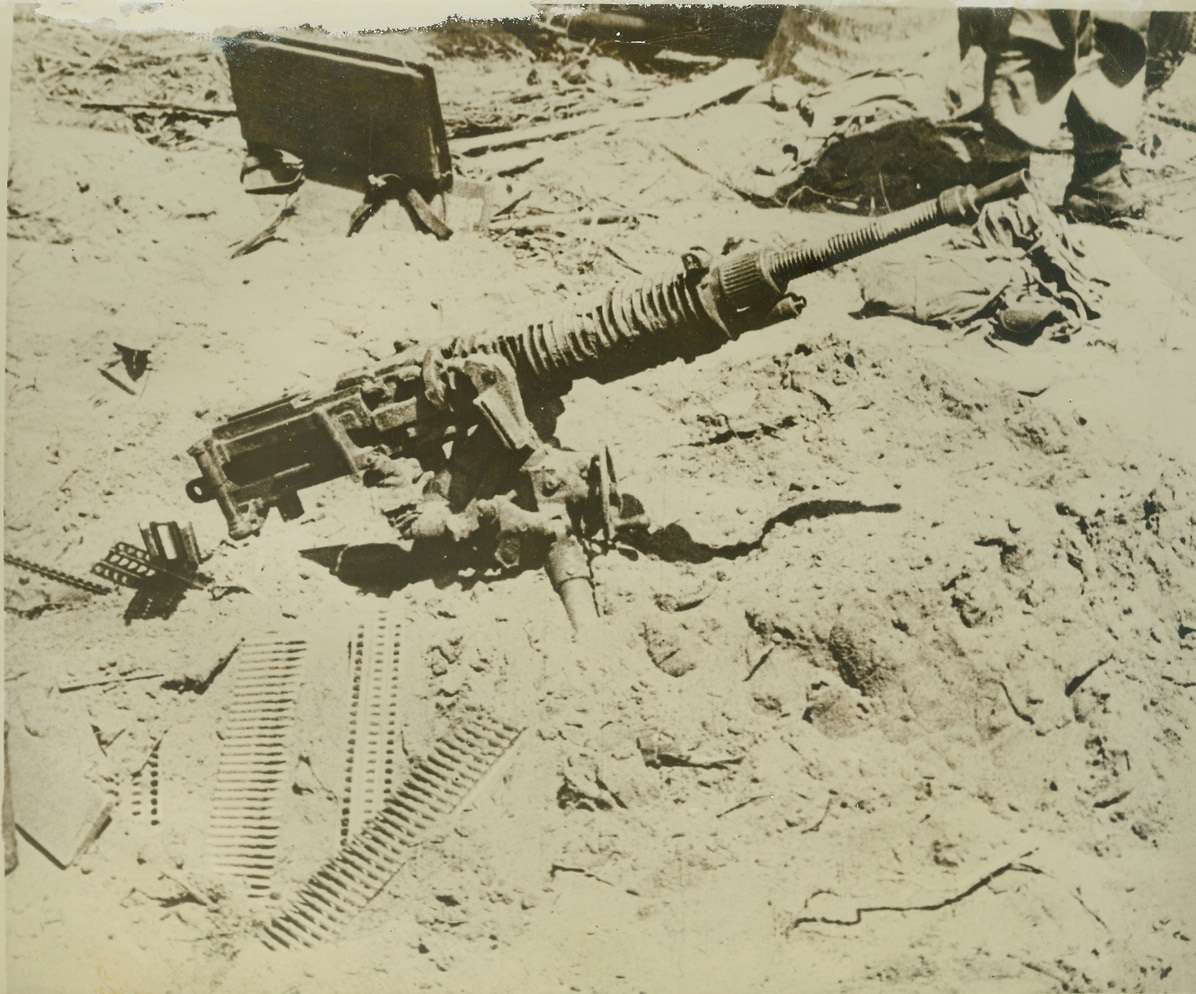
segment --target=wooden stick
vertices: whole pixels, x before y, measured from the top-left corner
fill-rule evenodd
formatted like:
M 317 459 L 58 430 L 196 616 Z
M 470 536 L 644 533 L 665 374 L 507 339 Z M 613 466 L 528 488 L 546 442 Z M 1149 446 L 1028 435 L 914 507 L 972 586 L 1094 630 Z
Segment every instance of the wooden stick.
M 237 113 L 235 108 L 216 107 L 205 108 L 169 103 L 156 102 L 146 103 L 107 103 L 91 101 L 84 101 L 71 104 L 81 109 L 122 111 L 129 110 L 150 110 L 173 111 L 219 117 L 234 117 Z
M 518 230 L 540 230 L 576 224 L 589 225 L 595 224 L 628 223 L 638 220 L 635 216 L 623 214 L 599 214 L 590 212 L 573 214 L 563 213 L 527 216 L 520 218 L 499 220 L 490 223 L 489 230 L 499 232 Z
M 89 680 L 66 677 L 58 684 L 59 693 L 64 693 L 80 689 L 126 683 L 141 680 L 163 677 L 164 673 L 135 673 L 130 675 L 101 678 Z
M 542 125 L 474 137 L 453 143 L 452 152 L 463 155 L 476 155 L 488 149 L 497 149 L 574 134 L 599 127 L 616 127 L 635 122 L 686 116 L 748 89 L 760 79 L 756 61 L 736 58 L 713 72 L 696 80 L 664 88 L 639 106 L 600 111 Z

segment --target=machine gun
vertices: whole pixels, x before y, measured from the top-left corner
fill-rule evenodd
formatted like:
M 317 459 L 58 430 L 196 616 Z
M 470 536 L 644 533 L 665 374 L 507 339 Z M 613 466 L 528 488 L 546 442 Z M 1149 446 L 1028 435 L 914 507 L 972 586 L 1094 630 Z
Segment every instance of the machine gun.
M 186 485 L 194 502 L 217 501 L 226 517 L 230 536 L 238 540 L 259 532 L 274 507 L 286 521 L 303 515 L 299 491 L 347 475 L 369 487 L 422 482 L 420 496 L 386 512 L 404 545 L 350 547 L 341 553 L 333 569 L 350 583 L 363 576 L 396 588 L 435 570 L 508 570 L 544 566 L 576 629 L 596 617 L 587 544 L 600 537 L 608 544 L 637 509 L 623 506 L 608 452 L 584 455 L 557 447 L 553 437 L 562 397 L 577 378 L 610 382 L 679 358 L 690 361 L 750 331 L 799 314 L 805 302 L 788 291 L 790 281 L 946 223 L 972 223 L 985 203 L 1025 192 L 1025 174 L 1018 173 L 978 190 L 969 184 L 824 241 L 775 250 L 750 250 L 712 262 L 698 249 L 685 254 L 679 272 L 667 279 L 612 288 L 596 305 L 525 327 L 458 337 L 434 346 L 404 349 L 372 369 L 344 375 L 328 395 L 289 397 L 229 418 L 189 450 L 203 474 Z

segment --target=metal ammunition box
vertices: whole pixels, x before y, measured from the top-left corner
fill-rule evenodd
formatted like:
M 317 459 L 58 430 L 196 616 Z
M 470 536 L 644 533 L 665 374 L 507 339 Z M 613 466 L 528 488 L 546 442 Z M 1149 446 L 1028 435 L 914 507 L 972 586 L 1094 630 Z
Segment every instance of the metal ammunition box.
M 315 180 L 364 191 L 368 175 L 395 175 L 428 199 L 452 186 L 451 161 L 432 68 L 363 52 L 252 32 L 219 40 L 225 54 L 242 134 L 250 150 L 265 147 L 283 150 L 303 159 L 305 175 Z

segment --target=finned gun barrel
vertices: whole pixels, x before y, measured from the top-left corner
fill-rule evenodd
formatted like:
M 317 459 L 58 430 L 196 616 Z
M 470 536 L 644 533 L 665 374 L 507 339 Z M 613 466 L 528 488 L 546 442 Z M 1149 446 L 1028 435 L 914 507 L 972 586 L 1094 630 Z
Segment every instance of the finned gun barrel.
M 952 187 L 934 199 L 876 219 L 853 230 L 818 241 L 799 243 L 783 250 L 749 250 L 708 265 L 694 254 L 686 255 L 682 271 L 666 279 L 613 287 L 595 307 L 507 333 L 486 333 L 450 341 L 443 354 L 493 353 L 508 359 L 522 383 L 540 382 L 560 389 L 574 379 L 591 378 L 606 383 L 679 358 L 688 360 L 716 350 L 740 334 L 794 315 L 797 311 L 783 306 L 790 281 L 849 260 L 946 223 L 973 223 L 984 204 L 1025 193 L 1027 177 L 1022 171 L 979 189 L 970 185 Z

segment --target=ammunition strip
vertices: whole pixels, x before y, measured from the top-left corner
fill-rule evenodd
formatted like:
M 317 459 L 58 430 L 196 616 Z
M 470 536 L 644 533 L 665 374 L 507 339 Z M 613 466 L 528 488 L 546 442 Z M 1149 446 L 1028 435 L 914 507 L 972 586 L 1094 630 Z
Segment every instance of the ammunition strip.
M 13 555 L 5 553 L 4 558 L 5 562 L 15 567 L 35 574 L 62 584 L 96 594 L 107 594 L 113 592 L 111 588 L 84 578 Z
M 122 807 L 126 807 L 129 815 L 134 821 L 142 823 L 148 822 L 151 827 L 157 827 L 159 823 L 159 751 L 161 740 L 155 743 L 144 764 L 130 775 L 121 797 Z
M 400 788 L 387 795 L 380 810 L 302 887 L 286 911 L 265 927 L 262 942 L 272 950 L 314 945 L 331 936 L 385 888 L 418 842 L 425 841 L 451 814 L 517 740 L 522 731 L 483 714 L 473 713 L 450 733 L 436 741 L 431 754 L 413 766 Z
M 368 820 L 380 807 L 393 782 L 399 721 L 398 704 L 400 635 L 397 622 L 389 620 L 385 612 L 380 612 L 374 624 L 360 624 L 352 646 L 352 688 L 349 743 L 347 751 L 345 788 L 341 828 L 342 842 L 361 831 Z
M 213 871 L 239 879 L 250 897 L 264 897 L 270 890 L 280 834 L 279 800 L 286 790 L 292 760 L 291 735 L 300 671 L 307 658 L 307 642 L 274 635 L 244 644 L 237 655 L 233 687 L 234 699 L 224 714 L 222 746 L 209 822 L 209 860 Z

